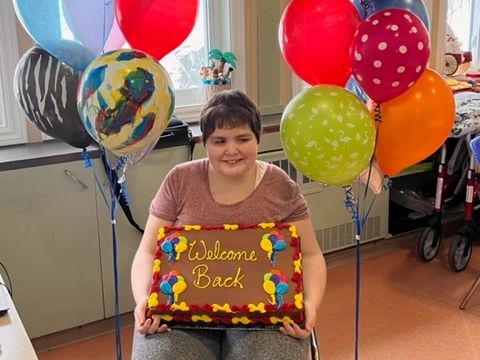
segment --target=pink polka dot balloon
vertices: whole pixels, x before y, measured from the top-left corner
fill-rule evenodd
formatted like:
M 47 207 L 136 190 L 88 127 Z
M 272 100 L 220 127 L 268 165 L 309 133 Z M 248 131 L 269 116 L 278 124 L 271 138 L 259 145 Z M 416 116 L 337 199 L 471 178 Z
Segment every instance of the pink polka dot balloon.
M 393 99 L 411 87 L 421 75 L 426 68 L 430 55 L 430 44 L 428 32 L 420 18 L 410 11 L 398 8 L 389 8 L 377 12 L 368 17 L 360 26 L 354 40 L 351 51 L 352 74 L 369 97 L 378 103 Z

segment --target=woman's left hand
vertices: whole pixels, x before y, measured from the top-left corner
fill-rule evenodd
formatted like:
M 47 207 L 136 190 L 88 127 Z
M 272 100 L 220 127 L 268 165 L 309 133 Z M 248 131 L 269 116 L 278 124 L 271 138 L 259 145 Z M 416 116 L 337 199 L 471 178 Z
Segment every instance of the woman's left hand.
M 296 323 L 291 324 L 285 321 L 283 322 L 283 326 L 279 329 L 282 334 L 291 336 L 295 338 L 305 339 L 309 337 L 315 325 L 316 319 L 316 311 L 315 306 L 307 302 L 304 303 L 305 311 L 305 325 L 303 329 Z

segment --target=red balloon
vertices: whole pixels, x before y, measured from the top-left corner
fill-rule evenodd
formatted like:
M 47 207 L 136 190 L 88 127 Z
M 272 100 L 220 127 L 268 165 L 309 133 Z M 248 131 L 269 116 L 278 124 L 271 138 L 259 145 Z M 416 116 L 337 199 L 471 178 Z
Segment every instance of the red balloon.
M 144 51 L 158 60 L 179 46 L 186 38 L 190 33 L 194 26 L 199 6 L 198 0 L 183 0 L 179 1 L 165 0 L 116 0 L 116 16 L 118 24 L 125 38 L 132 48 Z
M 360 25 L 361 19 L 351 0 L 292 0 L 285 9 L 280 21 L 279 32 L 279 40 L 282 53 L 286 61 L 295 73 L 302 79 L 312 85 L 325 84 L 337 85 L 343 87 L 351 74 L 349 50 L 354 38 L 354 34 Z

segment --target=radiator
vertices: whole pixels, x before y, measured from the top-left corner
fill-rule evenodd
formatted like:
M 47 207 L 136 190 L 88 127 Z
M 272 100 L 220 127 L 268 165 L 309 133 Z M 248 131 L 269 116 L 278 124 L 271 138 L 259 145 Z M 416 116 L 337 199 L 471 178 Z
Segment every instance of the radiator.
M 344 205 L 345 192 L 342 188 L 335 186 L 326 186 L 310 179 L 295 168 L 288 160 L 282 151 L 273 151 L 259 154 L 258 159 L 274 164 L 284 170 L 292 179 L 298 183 L 309 205 L 317 239 L 321 248 L 324 253 L 336 251 L 354 246 L 356 229 L 351 216 Z M 363 200 L 364 189 L 362 185 L 354 186 L 356 199 L 362 199 L 359 208 L 361 213 L 365 213 L 369 205 L 374 201 L 360 237 L 362 243 L 382 239 L 388 237 L 388 191 L 383 191 L 378 195 L 373 195 L 369 190 L 367 198 Z

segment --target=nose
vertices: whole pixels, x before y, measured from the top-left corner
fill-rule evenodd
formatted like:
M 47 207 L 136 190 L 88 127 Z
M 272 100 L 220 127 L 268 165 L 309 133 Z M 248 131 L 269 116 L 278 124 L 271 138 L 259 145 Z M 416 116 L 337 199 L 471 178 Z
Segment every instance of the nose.
M 226 147 L 225 152 L 228 155 L 233 155 L 237 153 L 238 151 L 238 150 L 235 143 L 233 142 L 229 142 Z

